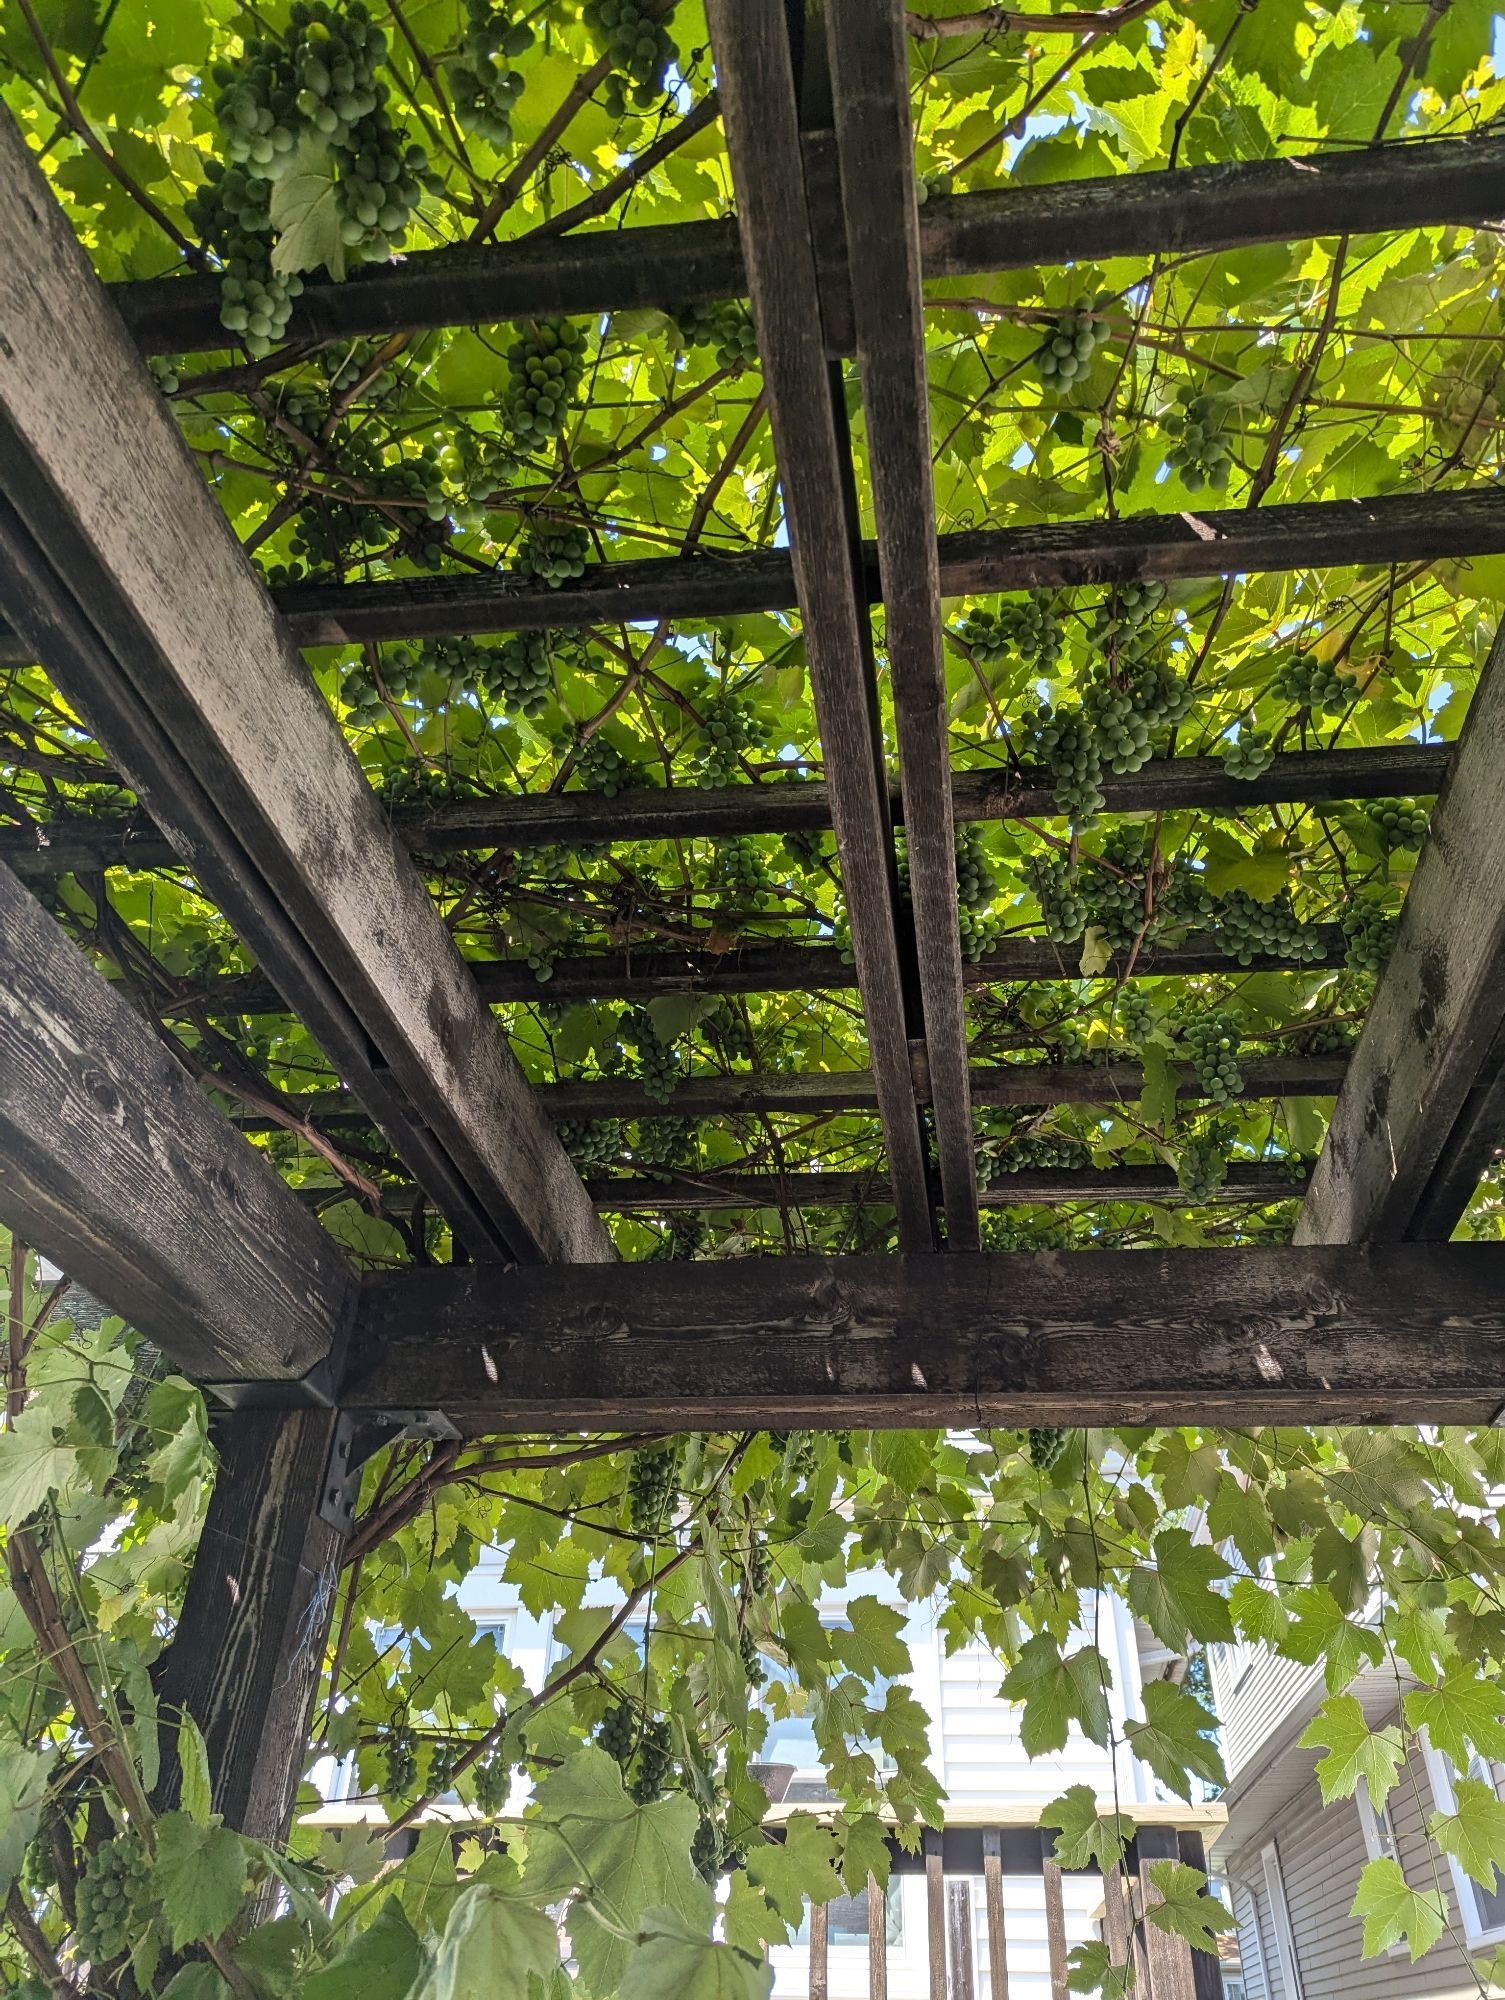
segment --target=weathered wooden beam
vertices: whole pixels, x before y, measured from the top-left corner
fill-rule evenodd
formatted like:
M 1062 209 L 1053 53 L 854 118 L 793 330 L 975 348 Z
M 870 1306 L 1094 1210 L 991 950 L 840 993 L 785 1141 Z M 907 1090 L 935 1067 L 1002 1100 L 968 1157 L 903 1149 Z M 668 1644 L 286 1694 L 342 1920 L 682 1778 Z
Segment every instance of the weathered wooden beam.
M 176 1631 L 165 1655 L 157 1694 L 169 1725 L 175 1710 L 187 1710 L 204 1736 L 214 1786 L 213 1805 L 231 1827 L 275 1846 L 284 1842 L 308 1750 L 310 1713 L 319 1683 L 341 1564 L 341 1535 L 319 1514 L 337 1415 L 332 1409 L 234 1411 L 220 1420 L 217 1437 L 220 1465 Z M 156 1802 L 163 1810 L 177 1803 L 181 1778 L 171 1726 L 162 1732 L 169 1751 Z
M 810 219 L 806 203 L 790 44 L 782 0 L 708 0 L 707 8 L 753 314 L 756 321 L 795 581 L 854 956 L 902 1245 L 913 1251 L 935 1240 L 924 1147 L 910 1070 L 911 1011 L 900 959 L 896 879 L 869 620 L 865 608 L 856 497 L 840 376 L 826 360 Z
M 949 750 L 950 727 L 941 605 L 907 38 L 903 0 L 830 0 L 824 9 L 849 277 L 856 333 L 907 846 L 912 914 L 937 1157 L 950 1249 L 978 1247 L 977 1182 L 970 1101 Z
M 0 1217 L 200 1379 L 240 1375 L 297 1378 L 319 1363 L 338 1342 L 354 1304 L 354 1278 L 345 1260 L 258 1152 L 216 1111 L 147 1023 L 106 981 L 10 872 L 0 865 Z
M 1389 962 L 1378 983 L 1298 1225 L 1298 1240 L 1309 1244 L 1446 1238 L 1451 1234 L 1505 1125 L 1505 765 L 1505 627 L 1502 623 L 1479 678 L 1451 770 L 1432 815 L 1431 828 L 1406 896 Z
M 598 1208 L 607 1213 L 674 1212 L 890 1205 L 891 1198 L 879 1172 L 718 1172 L 712 1168 L 701 1176 L 678 1172 L 658 1176 L 590 1178 L 586 1183 Z M 1184 1203 L 1173 1169 L 1133 1165 L 1108 1168 L 1028 1169 L 1003 1174 L 980 1189 L 977 1198 L 982 1208 L 1063 1204 L 1096 1205 L 1120 1202 Z M 1290 1177 L 1273 1164 L 1239 1162 L 1230 1166 L 1227 1182 L 1208 1199 L 1217 1202 L 1281 1201 L 1299 1197 L 1306 1177 Z M 937 1183 L 935 1197 L 944 1207 L 944 1194 Z
M 610 1245 L 496 1025 L 487 1014 L 419 874 L 386 826 L 376 799 L 233 535 L 17 128 L 0 113 L 0 458 L 0 603 L 263 967 L 478 1256 L 609 1256 Z
M 389 1407 L 412 1382 L 468 1436 L 512 1429 L 950 1425 L 1490 1423 L 1505 1401 L 1505 1246 L 1416 1244 L 1396 1247 L 1278 1248 L 830 1259 L 761 1258 L 524 1270 L 506 1278 L 459 1268 L 368 1281 L 360 1337 L 341 1395 L 350 1407 Z
M 624 844 L 636 840 L 714 838 L 830 828 L 830 797 L 823 781 L 794 781 L 640 790 L 609 796 L 577 791 L 512 794 L 395 808 L 388 816 L 393 829 L 411 852 L 430 855 L 510 846 Z M 1433 796 L 1442 783 L 1454 745 L 1440 742 L 1278 753 L 1257 779 L 1234 779 L 1219 756 L 1156 759 L 1134 774 L 1102 776 L 1106 813 L 1189 811 L 1236 816 L 1265 804 L 1322 803 L 1399 795 Z M 176 852 L 145 816 L 77 816 L 31 827 L 0 827 L 0 859 L 27 881 L 110 867 L 149 869 L 174 865 Z M 1056 818 L 1050 775 L 1036 768 L 955 771 L 951 781 L 953 815 L 959 822 Z M 903 798 L 896 787 L 890 790 L 890 814 L 903 823 Z
M 989 190 L 929 200 L 919 221 L 925 277 L 937 279 L 1106 258 L 1198 255 L 1242 245 L 1490 220 L 1505 214 L 1505 141 L 1488 136 L 1436 141 Z M 304 343 L 538 316 L 677 306 L 745 295 L 747 285 L 734 224 L 707 220 L 412 253 L 387 265 L 363 267 L 343 283 L 308 283 L 287 329 L 290 341 Z M 211 277 L 183 276 L 116 285 L 111 294 L 143 353 L 180 353 L 225 348 L 232 342 L 219 323 L 218 283 Z

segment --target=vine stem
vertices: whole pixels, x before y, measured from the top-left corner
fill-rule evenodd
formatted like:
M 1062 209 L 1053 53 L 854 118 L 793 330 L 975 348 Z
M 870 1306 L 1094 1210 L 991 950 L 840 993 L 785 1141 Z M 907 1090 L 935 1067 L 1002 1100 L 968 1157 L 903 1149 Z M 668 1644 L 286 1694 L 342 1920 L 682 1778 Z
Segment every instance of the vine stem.
M 966 14 L 940 18 L 911 11 L 906 16 L 910 35 L 918 41 L 994 35 L 1009 31 L 1045 35 L 1097 36 L 1125 26 L 1154 10 L 1161 0 L 1119 0 L 1121 4 L 1101 9 L 1049 15 L 1027 13 L 999 6 L 988 7 Z

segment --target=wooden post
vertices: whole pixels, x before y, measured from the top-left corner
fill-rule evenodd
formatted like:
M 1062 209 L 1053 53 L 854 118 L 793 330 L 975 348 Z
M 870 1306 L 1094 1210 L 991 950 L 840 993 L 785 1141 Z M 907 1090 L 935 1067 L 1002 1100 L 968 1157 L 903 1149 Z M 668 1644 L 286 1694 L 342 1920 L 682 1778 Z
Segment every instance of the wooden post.
M 1215 1954 L 1195 1950 L 1191 1953 L 1194 2000 L 1225 2000 L 1221 1961 Z M 1194 1829 L 1183 1829 L 1178 1832 L 1178 1843 L 1181 1861 L 1207 1874 L 1207 1856 L 1202 1834 Z
M 888 2000 L 887 1919 L 887 1893 L 875 1876 L 870 1875 L 867 1884 L 869 1987 L 869 2000 Z
M 1008 2000 L 1008 1980 L 1005 1919 L 1002 1874 L 1002 1842 L 1000 1833 L 995 1830 L 983 1832 L 983 1847 L 985 1900 L 987 1916 L 990 1981 L 990 2000 Z
M 318 1688 L 340 1572 L 341 1535 L 318 1515 L 337 1415 L 330 1409 L 236 1412 L 226 1420 L 220 1446 L 220 1468 L 175 1638 L 165 1656 L 158 1692 L 167 1721 L 173 1708 L 187 1710 L 207 1743 L 215 1808 L 234 1829 L 273 1844 L 286 1834 L 305 1758 L 311 1708 Z M 181 1778 L 175 1758 L 168 1758 L 156 1802 L 163 1808 L 175 1803 Z
M 923 1835 L 927 1901 L 927 1933 L 930 2000 L 947 2000 L 946 1922 L 943 1836 L 939 1830 L 927 1829 Z
M 1062 1870 L 1053 1855 L 1053 1836 L 1047 1832 L 1041 1834 L 1042 1868 L 1051 1987 L 1051 2000 L 1069 2000 L 1067 1981 L 1068 1973 Z
M 1161 1898 L 1151 1885 L 1151 1870 L 1159 1860 L 1180 1858 L 1178 1836 L 1174 1828 L 1140 1828 L 1136 1837 L 1140 1883 L 1141 1906 L 1147 1914 L 1139 1932 L 1153 2000 L 1198 2000 L 1193 1974 L 1193 1951 L 1190 1944 L 1148 1920 L 1148 1912 Z
M 811 1904 L 809 1926 L 809 1975 L 808 1984 L 809 2000 L 827 2000 L 828 1993 L 829 1945 L 829 1907 L 826 1903 Z
M 950 1967 L 950 2000 L 976 2000 L 976 1987 L 972 1906 L 970 1885 L 965 1879 L 947 1883 L 947 1921 Z

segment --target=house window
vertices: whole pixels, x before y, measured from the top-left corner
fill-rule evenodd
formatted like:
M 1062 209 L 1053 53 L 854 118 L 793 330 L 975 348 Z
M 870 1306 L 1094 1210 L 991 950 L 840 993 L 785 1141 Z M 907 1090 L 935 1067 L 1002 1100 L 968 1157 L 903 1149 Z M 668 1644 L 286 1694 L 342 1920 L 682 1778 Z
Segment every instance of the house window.
M 1453 1857 L 1449 1857 L 1455 1890 L 1469 1944 L 1505 1943 L 1505 1877 L 1497 1871 L 1489 1888 L 1473 1880 Z M 1456 1811 L 1455 1768 L 1450 1759 L 1427 1744 L 1425 1754 L 1433 1792 L 1438 1808 L 1445 1813 Z M 1473 1754 L 1465 1776 L 1490 1788 L 1497 1796 L 1505 1800 L 1505 1763 Z
M 1261 1850 L 1261 1861 L 1271 1912 L 1276 1948 L 1285 2000 L 1304 2000 L 1295 1945 L 1277 1848 L 1272 1841 Z
M 830 1947 L 867 1947 L 869 1940 L 869 1910 L 868 1897 L 865 1891 L 857 1895 L 835 1898 L 827 1905 L 828 1943 Z M 888 1947 L 898 1949 L 904 1945 L 903 1902 L 901 1884 L 897 1878 L 891 1878 L 887 1886 L 885 1901 L 885 1940 Z M 809 1944 L 809 1905 L 807 1901 L 795 1939 L 796 1944 Z

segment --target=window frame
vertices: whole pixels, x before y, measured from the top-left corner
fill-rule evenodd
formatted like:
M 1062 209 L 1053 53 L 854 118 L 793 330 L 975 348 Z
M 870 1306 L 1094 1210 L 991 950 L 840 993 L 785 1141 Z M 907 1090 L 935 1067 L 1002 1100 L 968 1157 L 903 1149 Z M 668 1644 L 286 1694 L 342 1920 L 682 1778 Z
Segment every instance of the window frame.
M 1260 1856 L 1271 1913 L 1284 2000 L 1304 2000 L 1299 1961 L 1285 1891 L 1283 1873 L 1276 1842 L 1272 1839 L 1261 1848 Z
M 1505 1944 L 1505 1915 L 1492 1924 L 1484 1919 L 1477 1897 L 1478 1886 L 1454 1856 L 1448 1855 L 1455 1896 L 1469 1947 Z M 1434 1802 L 1440 1813 L 1456 1812 L 1455 1769 L 1451 1760 L 1423 1735 L 1423 1752 Z M 1497 1871 L 1497 1895 L 1505 1896 L 1505 1872 Z M 1495 1789 L 1502 1797 L 1500 1782 L 1495 1780 Z

